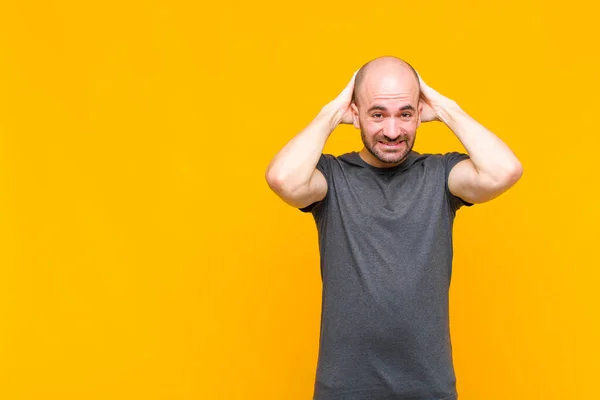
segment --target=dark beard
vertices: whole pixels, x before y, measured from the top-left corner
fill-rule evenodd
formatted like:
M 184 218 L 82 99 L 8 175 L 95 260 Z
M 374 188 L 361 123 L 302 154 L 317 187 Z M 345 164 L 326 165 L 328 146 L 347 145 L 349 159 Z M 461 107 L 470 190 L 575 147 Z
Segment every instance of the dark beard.
M 411 143 L 408 142 L 408 137 L 404 139 L 406 147 L 404 151 L 394 154 L 394 157 L 390 159 L 389 157 L 385 158 L 382 154 L 375 151 L 374 146 L 380 141 L 376 141 L 372 146 L 366 141 L 366 138 L 361 128 L 361 138 L 364 145 L 367 150 L 377 159 L 381 162 L 385 164 L 397 164 L 403 162 L 412 150 L 414 146 L 416 139 L 416 135 Z

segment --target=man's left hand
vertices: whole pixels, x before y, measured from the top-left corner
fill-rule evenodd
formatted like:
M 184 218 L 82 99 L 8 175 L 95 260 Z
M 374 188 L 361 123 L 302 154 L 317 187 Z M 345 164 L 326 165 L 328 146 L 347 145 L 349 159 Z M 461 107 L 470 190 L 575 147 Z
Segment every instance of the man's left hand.
M 418 73 L 420 85 L 420 98 L 419 102 L 423 107 L 421 114 L 421 122 L 441 121 L 440 114 L 440 106 L 444 103 L 452 101 L 436 91 L 424 82 Z

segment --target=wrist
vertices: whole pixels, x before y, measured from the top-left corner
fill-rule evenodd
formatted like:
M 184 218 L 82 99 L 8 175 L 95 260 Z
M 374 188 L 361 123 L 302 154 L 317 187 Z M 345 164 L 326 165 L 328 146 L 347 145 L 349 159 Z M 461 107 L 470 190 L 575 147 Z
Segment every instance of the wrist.
M 337 107 L 333 103 L 329 103 L 324 106 L 316 117 L 315 121 L 320 124 L 326 124 L 329 128 L 331 133 L 342 121 L 344 113 Z
M 451 123 L 457 113 L 462 112 L 462 110 L 458 104 L 454 101 L 450 99 L 446 98 L 442 98 L 434 103 L 432 107 L 435 113 L 439 120 L 447 125 Z

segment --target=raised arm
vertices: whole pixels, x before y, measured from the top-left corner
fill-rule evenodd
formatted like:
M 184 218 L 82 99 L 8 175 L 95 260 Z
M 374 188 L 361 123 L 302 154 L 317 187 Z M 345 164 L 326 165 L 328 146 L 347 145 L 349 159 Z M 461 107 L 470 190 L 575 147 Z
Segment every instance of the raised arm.
M 275 156 L 268 165 L 265 175 L 268 185 L 280 198 L 293 207 L 301 208 L 323 199 L 327 192 L 327 183 L 324 176 L 316 167 L 327 140 L 336 127 L 341 123 L 352 124 L 352 116 L 350 107 L 354 86 L 355 73 L 350 81 L 341 93 L 332 101 L 322 108 L 320 112 L 310 124 L 287 143 Z
M 521 163 L 510 149 L 500 138 L 484 127 L 460 108 L 455 102 L 440 94 L 429 86 L 420 77 L 421 99 L 423 105 L 422 118 L 423 122 L 438 120 L 443 122 L 459 139 L 469 154 L 470 159 L 461 161 L 454 166 L 450 172 L 448 179 L 448 186 L 451 193 L 471 203 L 481 203 L 494 199 L 514 185 L 521 178 L 523 171 Z

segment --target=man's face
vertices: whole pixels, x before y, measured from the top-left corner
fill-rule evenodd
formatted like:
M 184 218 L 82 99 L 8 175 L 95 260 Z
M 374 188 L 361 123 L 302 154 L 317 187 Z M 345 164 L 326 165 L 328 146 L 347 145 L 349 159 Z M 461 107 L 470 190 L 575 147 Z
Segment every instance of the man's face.
M 400 163 L 407 156 L 414 146 L 417 128 L 420 124 L 420 112 L 418 83 L 413 75 L 406 73 L 388 73 L 379 76 L 372 74 L 364 80 L 357 97 L 358 105 L 353 104 L 354 126 L 361 130 L 361 136 L 364 146 L 372 156 L 366 155 L 374 166 L 385 167 Z

